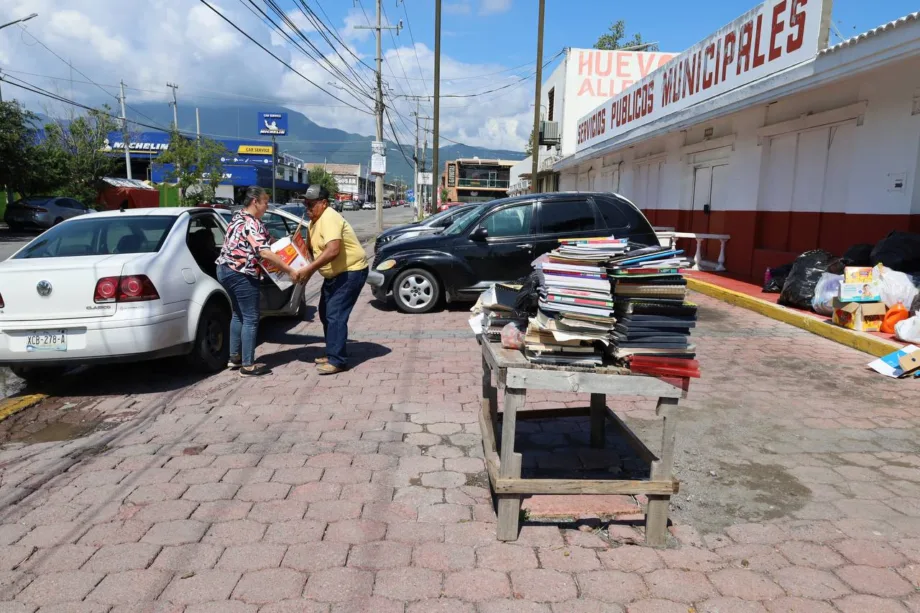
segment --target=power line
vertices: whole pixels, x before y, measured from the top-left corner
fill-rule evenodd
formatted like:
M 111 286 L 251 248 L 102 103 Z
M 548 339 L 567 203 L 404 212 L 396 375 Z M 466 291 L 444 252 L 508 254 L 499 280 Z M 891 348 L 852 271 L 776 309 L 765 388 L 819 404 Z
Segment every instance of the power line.
M 280 63 L 312 85 L 332 98 L 340 102 L 353 109 L 366 114 L 374 114 L 371 110 L 360 108 L 349 103 L 336 96 L 310 79 L 294 68 L 243 30 L 209 3 L 205 0 L 198 0 L 213 12 L 252 42 L 254 43 Z
M 426 85 L 428 80 L 424 78 L 424 72 L 422 68 L 417 48 L 409 18 L 408 9 L 407 11 L 405 0 L 403 0 L 402 3 L 403 8 L 406 19 L 406 23 L 419 71 L 420 77 L 423 83 L 423 93 L 427 94 L 428 90 Z

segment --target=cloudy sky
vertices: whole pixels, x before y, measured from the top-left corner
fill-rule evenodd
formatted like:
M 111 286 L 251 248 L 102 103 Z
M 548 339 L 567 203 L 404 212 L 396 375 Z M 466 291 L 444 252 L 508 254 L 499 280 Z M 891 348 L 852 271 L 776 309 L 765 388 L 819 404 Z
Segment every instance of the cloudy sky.
M 371 92 L 375 49 L 372 31 L 358 28 L 374 20 L 374 0 L 206 0 L 227 18 L 299 72 L 294 73 L 233 28 L 200 0 L 0 0 L 0 24 L 35 12 L 40 15 L 22 26 L 0 29 L 0 70 L 15 78 L 85 104 L 115 104 L 118 81 L 125 80 L 129 102 L 164 102 L 172 96 L 165 83 L 177 83 L 180 105 L 225 106 L 258 101 L 295 108 L 320 125 L 369 135 L 374 133 Z M 521 150 L 531 129 L 536 11 L 536 0 L 443 0 L 442 95 L 453 95 L 442 100 L 441 132 L 447 138 L 467 144 Z M 625 18 L 630 30 L 642 32 L 645 39 L 659 41 L 663 51 L 680 51 L 754 5 L 756 0 L 712 0 L 704 13 L 683 0 L 659 0 L 653 12 L 643 3 L 602 0 L 547 0 L 545 59 L 555 56 L 564 46 L 589 48 L 614 18 Z M 433 0 L 383 0 L 386 23 L 409 25 L 396 36 L 384 32 L 384 76 L 392 122 L 401 142 L 408 144 L 413 139 L 415 102 L 406 96 L 431 96 L 433 75 Z M 834 0 L 834 18 L 845 37 L 912 11 L 916 0 L 887 0 L 878 4 L 858 0 Z M 278 6 L 320 53 L 288 28 L 284 30 L 319 62 L 286 39 L 257 9 L 280 22 L 270 5 Z M 48 110 L 48 100 L 3 84 L 4 99 L 15 96 L 36 110 Z M 321 32 L 334 43 L 334 52 L 304 10 L 307 6 L 337 34 Z M 420 101 L 420 115 L 431 115 L 430 100 Z M 393 131 L 386 121 L 387 137 Z

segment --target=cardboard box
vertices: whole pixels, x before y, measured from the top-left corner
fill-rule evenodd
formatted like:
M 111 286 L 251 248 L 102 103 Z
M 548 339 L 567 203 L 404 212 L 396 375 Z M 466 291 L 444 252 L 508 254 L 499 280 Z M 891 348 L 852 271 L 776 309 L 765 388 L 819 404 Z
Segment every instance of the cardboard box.
M 298 270 L 308 264 L 307 258 L 302 246 L 303 243 L 302 239 L 293 241 L 289 238 L 285 237 L 273 243 L 270 248 L 275 253 L 281 257 L 284 262 L 295 270 Z M 272 280 L 282 291 L 290 288 L 293 284 L 289 276 L 273 265 L 267 262 L 262 262 L 262 266 L 266 273 Z M 295 239 L 300 236 L 297 232 Z
M 856 331 L 867 332 L 879 331 L 887 310 L 884 304 L 880 302 L 863 303 L 857 302 L 845 302 L 835 298 L 833 306 L 833 323 L 839 326 Z
M 844 272 L 844 283 L 857 283 L 864 284 L 878 281 L 876 274 L 876 269 L 871 267 L 845 267 Z
M 839 298 L 842 302 L 861 302 L 865 303 L 878 302 L 881 300 L 878 284 L 874 282 L 864 283 L 840 283 Z

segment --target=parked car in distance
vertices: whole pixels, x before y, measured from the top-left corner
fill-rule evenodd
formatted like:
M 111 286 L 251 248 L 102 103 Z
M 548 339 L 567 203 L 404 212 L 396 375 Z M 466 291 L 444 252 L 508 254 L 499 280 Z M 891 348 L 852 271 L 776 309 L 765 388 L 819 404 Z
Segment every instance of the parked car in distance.
M 371 201 L 368 201 L 363 204 L 361 208 L 363 210 L 375 210 L 376 208 L 376 203 Z
M 385 301 L 391 292 L 398 309 L 408 313 L 423 313 L 432 310 L 443 298 L 449 301 L 472 301 L 493 283 L 513 281 L 529 274 L 534 259 L 556 248 L 561 238 L 614 236 L 647 245 L 657 245 L 658 241 L 652 226 L 636 206 L 621 196 L 611 193 L 562 192 L 529 195 L 490 201 L 468 211 L 442 232 L 395 240 L 377 250 L 373 270 L 368 279 L 378 300 Z
M 12 231 L 19 231 L 25 228 L 42 229 L 47 229 L 68 219 L 96 212 L 91 208 L 73 198 L 48 196 L 34 196 L 26 198 L 22 198 L 7 206 L 3 219 Z
M 361 209 L 361 204 L 354 200 L 347 200 L 342 202 L 342 207 L 344 211 L 356 211 Z
M 214 197 L 209 202 L 203 203 L 199 206 L 210 208 L 223 209 L 230 210 L 235 204 L 233 198 L 219 197 Z
M 479 205 L 470 204 L 434 214 L 423 220 L 387 229 L 377 237 L 374 247 L 378 249 L 383 245 L 397 239 L 410 238 L 423 234 L 439 232 L 448 227 L 457 219 Z
M 111 211 L 66 221 L 41 234 L 0 265 L 0 363 L 28 381 L 48 380 L 69 367 L 97 363 L 137 361 L 172 356 L 185 356 L 190 366 L 205 373 L 225 369 L 229 352 L 230 299 L 216 278 L 216 260 L 226 232 L 226 218 L 233 214 L 224 209 L 169 207 Z M 264 277 L 260 289 L 263 315 L 294 315 L 303 313 L 303 284 L 282 291 L 270 280 Z M 288 235 L 296 229 L 298 220 L 286 212 L 267 212 L 264 220 L 273 236 Z
M 450 208 L 464 205 L 469 203 L 457 202 L 453 202 L 449 201 L 447 202 L 442 202 L 438 207 L 438 211 L 440 212 L 448 210 Z

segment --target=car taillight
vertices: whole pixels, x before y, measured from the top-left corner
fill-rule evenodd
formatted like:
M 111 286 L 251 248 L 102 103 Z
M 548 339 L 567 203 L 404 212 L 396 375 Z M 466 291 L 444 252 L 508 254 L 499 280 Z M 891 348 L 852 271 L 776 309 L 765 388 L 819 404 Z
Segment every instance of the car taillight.
M 30 209 L 32 213 L 44 213 L 48 212 L 48 209 L 43 207 L 31 207 L 31 209 Z
M 148 277 L 144 275 L 132 275 L 117 277 L 106 277 L 98 280 L 94 294 L 94 303 L 131 302 L 156 300 L 160 297 L 155 287 Z

